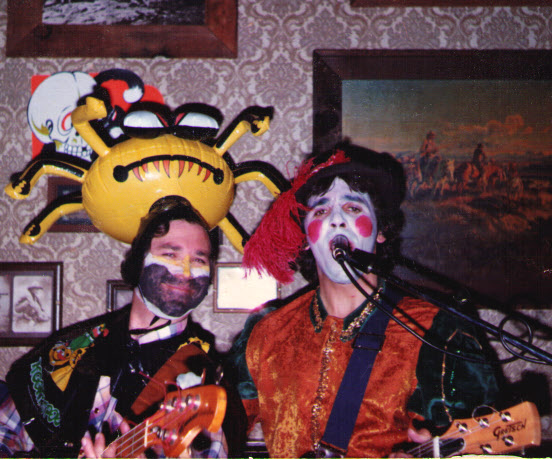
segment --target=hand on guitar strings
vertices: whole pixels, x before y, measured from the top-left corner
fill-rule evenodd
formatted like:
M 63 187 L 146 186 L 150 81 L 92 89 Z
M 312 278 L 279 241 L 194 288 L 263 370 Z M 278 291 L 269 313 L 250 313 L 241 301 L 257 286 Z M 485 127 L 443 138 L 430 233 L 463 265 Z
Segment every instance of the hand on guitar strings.
M 106 443 L 104 434 L 98 432 L 93 439 L 88 436 L 83 437 L 81 441 L 82 447 L 80 455 L 79 453 L 79 458 L 112 458 L 116 457 L 116 445 L 111 445 L 106 450 Z M 126 421 L 123 421 L 119 427 L 121 434 L 127 433 L 130 429 L 130 427 Z
M 431 433 L 427 429 L 423 428 L 419 429 L 415 429 L 414 427 L 410 426 L 407 432 L 409 440 L 412 442 L 421 444 L 430 441 L 432 437 Z M 394 451 L 394 452 L 390 453 L 389 458 L 398 458 L 415 457 L 402 450 Z

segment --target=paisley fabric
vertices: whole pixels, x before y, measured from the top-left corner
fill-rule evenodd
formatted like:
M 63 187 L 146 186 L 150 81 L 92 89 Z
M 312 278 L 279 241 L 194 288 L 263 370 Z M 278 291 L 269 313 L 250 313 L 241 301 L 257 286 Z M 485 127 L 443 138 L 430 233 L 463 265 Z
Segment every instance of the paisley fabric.
M 311 291 L 261 319 L 253 329 L 247 345 L 246 357 L 248 370 L 258 394 L 258 399 L 252 398 L 251 386 L 242 385 L 246 390 L 241 397 L 251 397 L 244 402 L 250 421 L 261 420 L 267 448 L 272 457 L 297 457 L 312 449 L 314 444 L 322 437 L 335 397 L 352 352 L 351 341 L 343 342 L 340 337 L 345 321 L 322 313 L 325 317 L 322 329 L 315 333 L 311 315 L 311 305 L 315 291 Z M 436 421 L 446 420 L 450 405 L 455 405 L 461 399 L 460 390 L 452 403 L 443 400 L 441 380 L 441 363 L 435 364 L 436 359 L 418 364 L 421 341 L 393 321 L 389 321 L 383 346 L 376 359 L 347 452 L 348 457 L 383 457 L 388 455 L 396 444 L 407 440 L 407 429 L 416 413 L 430 419 L 433 412 L 438 414 Z M 432 325 L 439 311 L 433 305 L 406 297 L 398 304 L 394 314 L 421 334 L 434 335 Z M 490 402 L 495 394 L 496 383 L 492 376 L 492 368 L 479 365 L 479 371 L 485 374 L 484 378 L 474 378 L 470 373 L 465 386 L 471 385 L 471 392 Z M 426 400 L 440 407 L 441 411 L 425 407 Z M 461 375 L 455 370 L 455 377 L 449 380 L 453 385 Z M 444 323 L 438 319 L 440 331 L 445 331 Z M 480 385 L 482 379 L 491 390 Z M 408 403 L 414 393 L 416 401 Z M 426 373 L 437 376 L 425 378 Z

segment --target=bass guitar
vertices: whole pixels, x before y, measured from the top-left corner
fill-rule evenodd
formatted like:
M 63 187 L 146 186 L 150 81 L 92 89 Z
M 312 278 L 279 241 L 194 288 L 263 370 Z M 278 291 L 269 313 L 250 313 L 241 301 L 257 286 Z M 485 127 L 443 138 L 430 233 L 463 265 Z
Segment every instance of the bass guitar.
M 161 445 L 166 457 L 177 457 L 190 446 L 193 440 L 202 429 L 206 429 L 211 432 L 217 432 L 221 427 L 226 410 L 227 399 L 225 389 L 217 385 L 203 385 L 189 388 L 168 393 L 156 413 L 116 439 L 110 446 L 116 445 L 116 458 L 127 458 L 136 457 L 152 446 Z
M 503 411 L 496 411 L 487 415 L 475 416 L 471 418 L 453 421 L 451 427 L 441 436 L 426 443 L 420 444 L 407 452 L 414 457 L 449 457 L 453 455 L 466 454 L 498 454 L 519 451 L 528 446 L 539 446 L 541 441 L 541 430 L 540 417 L 535 405 L 530 402 L 524 402 Z

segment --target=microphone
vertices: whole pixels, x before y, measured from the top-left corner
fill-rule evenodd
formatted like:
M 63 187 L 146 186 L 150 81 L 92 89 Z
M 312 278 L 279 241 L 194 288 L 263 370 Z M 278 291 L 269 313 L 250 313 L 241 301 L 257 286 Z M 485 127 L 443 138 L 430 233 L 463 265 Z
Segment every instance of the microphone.
M 338 261 L 342 259 L 347 259 L 350 251 L 350 244 L 347 238 L 342 235 L 338 235 L 331 241 L 331 245 L 332 255 L 335 260 Z
M 366 273 L 373 272 L 377 274 L 381 274 L 381 259 L 374 253 L 368 252 L 358 249 L 351 250 L 350 242 L 344 235 L 337 235 L 331 242 L 331 249 L 333 258 L 338 262 L 345 261 L 355 268 Z

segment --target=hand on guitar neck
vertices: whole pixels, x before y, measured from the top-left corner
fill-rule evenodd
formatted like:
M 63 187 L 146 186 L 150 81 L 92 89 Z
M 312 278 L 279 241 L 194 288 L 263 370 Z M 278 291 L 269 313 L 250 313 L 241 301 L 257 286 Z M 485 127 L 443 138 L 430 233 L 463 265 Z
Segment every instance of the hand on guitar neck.
M 431 441 L 432 437 L 431 433 L 426 428 L 418 429 L 411 427 L 408 430 L 408 437 L 410 442 L 418 444 L 423 444 Z M 416 457 L 401 450 L 393 452 L 388 456 L 391 458 L 395 458 Z
M 107 457 L 111 458 L 120 457 L 145 457 L 145 451 L 150 448 L 161 448 L 166 457 L 190 457 L 190 445 L 199 432 L 205 429 L 212 433 L 218 432 L 222 425 L 226 409 L 226 390 L 220 386 L 212 385 L 194 387 L 169 393 L 158 411 L 138 425 L 131 429 L 127 423 L 123 422 L 120 427 L 121 435 L 105 449 L 105 437 L 101 434 L 97 434 L 93 442 L 90 438 L 83 438 L 83 454 L 79 457 Z
M 85 458 L 116 457 L 116 453 L 117 445 L 113 444 L 106 448 L 105 436 L 101 433 L 97 433 L 94 439 L 87 437 L 83 437 L 82 442 L 82 454 L 78 457 Z M 127 422 L 123 421 L 119 428 L 121 435 L 123 435 L 130 431 L 131 429 Z

